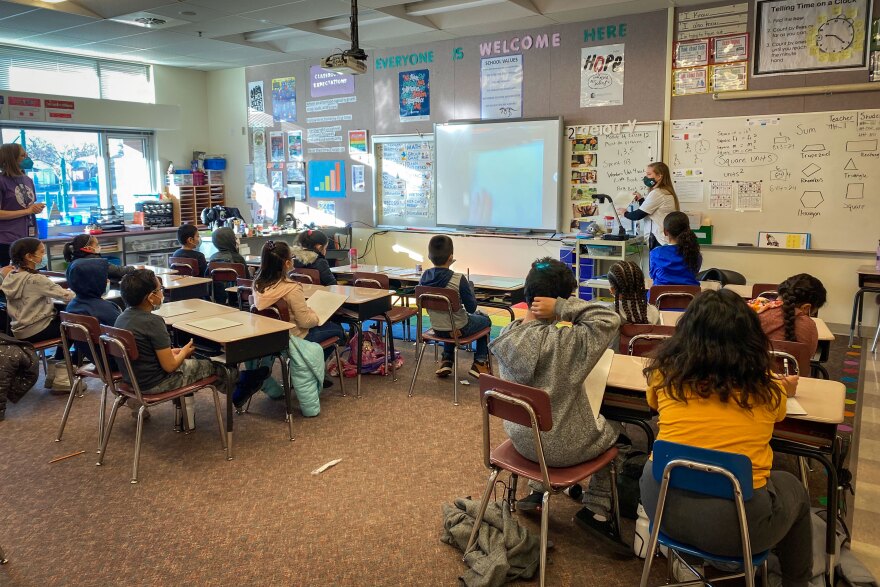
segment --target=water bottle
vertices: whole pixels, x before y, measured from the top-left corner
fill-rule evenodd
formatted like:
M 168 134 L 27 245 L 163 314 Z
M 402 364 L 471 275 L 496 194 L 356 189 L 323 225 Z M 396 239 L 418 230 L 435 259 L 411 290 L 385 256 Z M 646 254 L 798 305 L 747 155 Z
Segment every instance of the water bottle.
M 350 266 L 353 270 L 358 268 L 358 257 L 356 248 L 351 248 L 349 252 L 350 258 Z
M 633 544 L 633 553 L 640 558 L 645 558 L 647 551 L 650 534 L 650 522 L 647 516 L 646 511 L 640 502 L 637 509 L 638 516 L 635 527 L 635 534 Z

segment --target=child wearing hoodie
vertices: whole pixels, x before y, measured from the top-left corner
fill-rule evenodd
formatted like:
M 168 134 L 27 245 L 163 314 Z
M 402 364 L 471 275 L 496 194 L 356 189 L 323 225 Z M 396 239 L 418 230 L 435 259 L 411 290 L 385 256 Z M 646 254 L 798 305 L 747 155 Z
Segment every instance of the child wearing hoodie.
M 616 334 L 620 324 L 620 317 L 613 309 L 583 301 L 571 295 L 578 285 L 569 267 L 557 260 L 547 257 L 534 261 L 525 282 L 524 297 L 529 306 L 526 316 L 509 324 L 490 345 L 503 379 L 545 390 L 549 393 L 553 419 L 553 429 L 540 435 L 547 464 L 551 467 L 568 467 L 596 458 L 618 442 L 619 431 L 601 415 L 594 415 L 583 388 L 583 383 Z M 581 526 L 613 542 L 622 551 L 620 540 L 613 527 L 606 497 L 610 492 L 610 474 L 605 468 L 591 478 L 589 490 L 583 495 L 586 506 L 574 518 Z M 504 427 L 517 451 L 527 459 L 537 461 L 532 429 L 506 421 Z M 540 483 L 530 482 L 533 493 L 516 504 L 523 511 L 540 509 L 544 489 Z
M 101 325 L 113 326 L 121 311 L 119 306 L 102 298 L 108 284 L 110 267 L 114 267 L 106 259 L 98 258 L 81 258 L 76 260 L 68 267 L 67 274 L 69 288 L 76 294 L 75 298 L 67 304 L 66 311 L 74 314 L 90 316 L 98 319 Z M 90 356 L 88 344 L 78 342 L 74 344 L 78 357 L 83 357 L 94 363 L 96 358 Z
M 82 234 L 77 236 L 71 241 L 65 244 L 63 251 L 64 259 L 71 264 L 75 261 L 81 259 L 95 259 L 107 261 L 100 255 L 101 249 L 100 244 L 94 236 L 87 234 Z M 111 264 L 107 260 L 108 266 L 108 278 L 118 281 L 125 275 L 134 271 L 136 268 L 129 266 L 119 266 Z M 69 264 L 67 272 L 68 281 L 70 276 L 70 266 Z
M 317 270 L 320 274 L 321 286 L 336 285 L 336 280 L 325 257 L 329 241 L 328 237 L 322 232 L 318 230 L 308 230 L 299 234 L 297 238 L 297 244 L 292 250 L 294 268 L 305 268 Z
M 234 231 L 228 227 L 222 227 L 215 230 L 212 234 L 212 242 L 217 250 L 208 260 L 211 261 L 246 264 L 245 260 L 239 252 L 239 246 Z

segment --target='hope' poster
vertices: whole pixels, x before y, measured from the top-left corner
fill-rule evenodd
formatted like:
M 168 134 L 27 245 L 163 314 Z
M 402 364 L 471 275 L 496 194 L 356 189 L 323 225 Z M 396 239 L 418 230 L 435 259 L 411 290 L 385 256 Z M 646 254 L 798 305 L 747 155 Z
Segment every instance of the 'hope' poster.
M 599 106 L 623 105 L 624 76 L 624 50 L 625 44 L 619 44 L 582 48 L 581 71 L 581 95 L 580 104 L 581 108 Z

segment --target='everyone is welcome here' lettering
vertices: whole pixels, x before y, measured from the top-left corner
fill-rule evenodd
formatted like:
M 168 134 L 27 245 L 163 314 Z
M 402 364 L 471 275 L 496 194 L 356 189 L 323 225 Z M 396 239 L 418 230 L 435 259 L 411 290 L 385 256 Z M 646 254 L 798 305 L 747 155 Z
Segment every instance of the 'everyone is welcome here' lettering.
M 513 52 L 527 51 L 533 49 L 545 49 L 549 47 L 559 47 L 561 44 L 561 37 L 560 33 L 553 33 L 551 34 L 542 34 L 517 36 L 507 39 L 480 43 L 480 51 L 481 57 L 485 57 Z
M 428 51 L 398 55 L 394 55 L 387 57 L 377 57 L 375 60 L 375 70 L 398 68 L 401 67 L 407 67 L 422 64 L 432 63 L 434 59 L 434 51 Z

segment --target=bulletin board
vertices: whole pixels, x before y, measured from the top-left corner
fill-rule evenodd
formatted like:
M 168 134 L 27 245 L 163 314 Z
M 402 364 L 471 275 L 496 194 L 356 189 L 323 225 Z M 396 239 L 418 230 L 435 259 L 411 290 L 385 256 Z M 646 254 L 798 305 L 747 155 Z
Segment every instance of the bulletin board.
M 407 134 L 403 135 L 372 135 L 372 146 L 375 159 L 374 218 L 376 226 L 417 227 L 427 228 L 436 226 L 436 209 L 434 163 L 435 158 L 433 134 Z
M 876 247 L 878 219 L 880 215 L 880 109 L 866 109 L 741 117 L 676 120 L 671 121 L 669 164 L 682 209 L 702 213 L 713 224 L 713 244 L 732 245 L 743 243 L 758 245 L 758 232 L 789 233 L 806 233 L 810 235 L 810 248 L 823 250 L 870 251 Z

